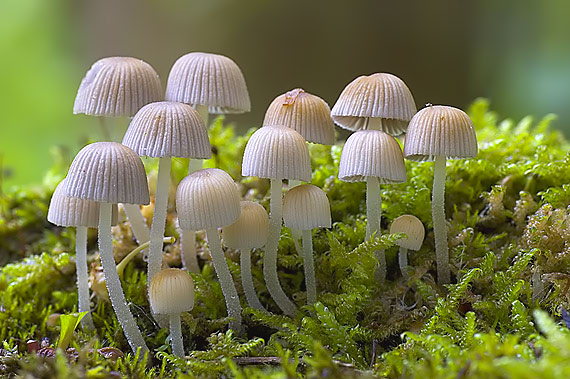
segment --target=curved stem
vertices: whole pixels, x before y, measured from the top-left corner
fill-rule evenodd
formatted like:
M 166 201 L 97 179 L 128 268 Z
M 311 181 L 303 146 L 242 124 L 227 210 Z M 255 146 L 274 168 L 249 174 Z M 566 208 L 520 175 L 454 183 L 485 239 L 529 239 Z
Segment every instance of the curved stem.
M 377 177 L 366 177 L 367 189 L 367 195 L 366 199 L 367 207 L 367 222 L 366 239 L 368 239 L 375 233 L 378 238 L 381 234 L 381 221 L 382 207 L 381 190 L 379 180 Z M 385 250 L 377 250 L 374 252 L 378 262 L 375 273 L 375 277 L 381 284 L 385 282 L 387 269 L 386 268 Z
M 261 303 L 256 293 L 253 281 L 251 267 L 251 249 L 245 249 L 240 252 L 240 264 L 241 270 L 242 284 L 247 301 L 249 306 L 259 310 L 266 311 L 266 310 Z
M 436 253 L 437 273 L 437 281 L 439 285 L 445 284 L 450 282 L 449 252 L 448 253 L 447 231 L 445 217 L 444 201 L 445 191 L 446 163 L 446 158 L 443 156 L 437 156 L 434 163 L 434 177 L 432 195 L 432 217 L 434 233 Z
M 269 228 L 268 235 L 263 262 L 263 272 L 267 287 L 270 294 L 280 309 L 286 314 L 293 317 L 297 312 L 297 308 L 293 302 L 287 297 L 280 284 L 277 272 L 277 262 L 278 246 L 280 237 L 282 222 L 282 183 L 281 179 L 271 179 L 270 212 Z
M 316 288 L 316 282 L 314 266 L 313 248 L 312 239 L 312 234 L 311 230 L 303 230 L 302 232 L 303 256 L 305 277 L 305 281 L 307 294 L 307 304 L 311 305 L 317 301 Z
M 123 204 L 123 207 L 128 220 L 131 225 L 134 237 L 139 245 L 150 241 L 150 231 L 142 215 L 141 210 L 139 205 L 133 204 Z
M 229 323 L 231 328 L 237 331 L 241 331 L 241 324 L 242 320 L 241 313 L 242 310 L 238 295 L 222 249 L 220 238 L 216 228 L 211 228 L 206 230 L 209 245 L 213 263 L 224 295 L 229 317 L 235 319 Z
M 172 349 L 173 354 L 179 357 L 184 358 L 184 350 L 182 334 L 181 327 L 181 322 L 180 313 L 170 314 L 170 334 Z
M 149 247 L 150 241 L 141 245 L 134 249 L 125 256 L 116 266 L 117 272 L 121 280 L 122 278 L 123 272 L 129 262 L 139 253 L 143 250 Z M 173 243 L 177 240 L 173 237 L 166 237 L 163 239 L 163 243 Z
M 128 341 L 131 348 L 135 354 L 140 347 L 142 353 L 148 352 L 148 348 L 132 314 L 127 303 L 116 268 L 114 257 L 112 244 L 111 223 L 111 218 L 112 204 L 108 203 L 100 203 L 99 226 L 99 244 L 100 256 L 106 283 L 110 299 L 118 320 Z
M 81 321 L 81 324 L 84 329 L 93 330 L 94 326 L 90 310 L 90 302 L 88 278 L 87 251 L 87 236 L 88 228 L 83 226 L 76 227 L 76 268 L 78 292 L 78 312 L 88 312 Z
M 147 282 L 149 287 L 152 279 L 162 268 L 163 242 L 165 228 L 167 208 L 168 198 L 168 192 L 170 180 L 171 157 L 160 157 L 159 163 L 156 192 L 155 193 L 155 206 L 150 235 L 150 244 L 148 258 L 148 269 Z
M 400 247 L 399 249 L 398 258 L 400 269 L 403 277 L 407 282 L 410 278 L 409 279 L 408 269 L 408 261 L 407 257 L 408 249 L 404 247 Z

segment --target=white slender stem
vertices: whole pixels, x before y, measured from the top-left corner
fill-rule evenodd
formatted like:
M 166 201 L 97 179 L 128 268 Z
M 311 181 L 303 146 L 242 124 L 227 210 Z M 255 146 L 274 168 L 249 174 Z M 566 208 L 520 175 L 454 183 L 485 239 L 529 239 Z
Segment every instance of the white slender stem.
M 408 249 L 404 247 L 400 247 L 399 249 L 398 258 L 400 269 L 403 277 L 407 282 L 410 278 L 409 279 L 408 269 L 408 258 L 407 260 Z
M 251 267 L 251 249 L 245 249 L 241 251 L 240 258 L 241 275 L 242 279 L 242 284 L 246 297 L 249 306 L 259 310 L 266 311 L 266 310 L 261 303 L 256 293 L 253 281 Z
M 133 352 L 137 352 L 140 347 L 142 353 L 148 352 L 148 348 L 132 314 L 127 303 L 116 268 L 112 245 L 111 220 L 112 204 L 108 203 L 100 203 L 99 226 L 99 246 L 100 256 L 106 283 L 110 299 L 118 320 Z
M 211 228 L 206 230 L 209 245 L 213 263 L 223 292 L 229 316 L 234 319 L 230 323 L 230 328 L 240 332 L 242 328 L 241 324 L 242 320 L 241 313 L 242 310 L 237 291 L 236 289 L 223 252 L 217 228 Z
M 301 247 L 298 242 L 301 237 L 301 233 L 299 230 L 291 229 L 291 233 L 297 253 L 302 256 L 302 252 Z M 290 190 L 291 189 L 302 184 L 302 182 L 303 181 L 290 179 L 288 182 L 288 186 Z
M 131 226 L 134 236 L 136 240 L 139 245 L 150 241 L 150 230 L 147 225 L 141 212 L 140 206 L 135 204 L 123 204 L 124 209 L 128 220 Z
M 271 179 L 270 212 L 269 228 L 268 235 L 263 262 L 263 272 L 267 287 L 270 294 L 280 309 L 286 314 L 293 317 L 297 313 L 297 308 L 293 302 L 287 297 L 280 284 L 277 272 L 277 255 L 282 223 L 282 183 L 281 179 Z
M 288 188 L 291 189 L 302 184 L 303 182 L 299 180 L 290 179 L 288 182 Z
M 445 219 L 444 199 L 445 195 L 446 159 L 444 156 L 437 156 L 434 163 L 434 177 L 432 195 L 432 219 L 433 223 L 436 253 L 437 273 L 437 281 L 439 285 L 450 283 L 450 276 L 449 257 L 447 237 L 447 231 Z
M 190 159 L 189 162 L 189 169 L 188 174 L 191 174 L 203 168 L 203 160 L 201 159 Z
M 378 238 L 381 234 L 381 221 L 382 207 L 381 190 L 379 180 L 377 177 L 366 177 L 367 189 L 367 196 L 366 200 L 367 204 L 367 222 L 366 239 L 368 239 L 375 233 Z M 375 277 L 381 284 L 385 282 L 386 276 L 386 263 L 384 250 L 375 250 L 375 254 L 378 261 L 378 265 L 375 272 Z
M 170 334 L 172 349 L 173 354 L 179 357 L 184 358 L 184 350 L 182 334 L 180 313 L 170 314 Z
M 183 267 L 186 270 L 193 273 L 200 273 L 200 269 L 196 252 L 196 232 L 191 230 L 182 230 L 181 233 L 181 256 Z
M 382 118 L 376 117 L 369 117 L 368 120 L 367 129 L 370 130 L 382 130 Z
M 202 105 L 196 104 L 192 107 L 197 111 L 204 122 L 206 126 L 206 128 L 208 127 L 209 115 L 209 107 L 206 105 Z
M 312 234 L 311 230 L 302 230 L 303 246 L 303 258 L 304 264 L 305 280 L 307 295 L 307 304 L 311 305 L 312 304 L 316 303 L 317 299 L 316 290 L 316 282 L 314 264 L 313 249 L 312 238 Z
M 106 117 L 101 116 L 99 117 L 98 117 L 101 130 L 102 131 L 103 139 L 106 141 L 112 142 L 112 138 L 111 135 L 106 118 Z
M 160 157 L 159 163 L 156 192 L 155 193 L 155 204 L 150 236 L 150 243 L 148 257 L 148 273 L 147 282 L 149 287 L 152 279 L 162 268 L 163 252 L 163 241 L 165 229 L 166 218 L 168 198 L 168 194 L 170 179 L 171 157 Z
M 83 226 L 76 227 L 76 268 L 78 292 L 78 312 L 88 312 L 81 321 L 81 324 L 84 329 L 93 330 L 94 326 L 90 310 L 90 302 L 88 278 L 87 251 L 87 234 L 88 228 Z

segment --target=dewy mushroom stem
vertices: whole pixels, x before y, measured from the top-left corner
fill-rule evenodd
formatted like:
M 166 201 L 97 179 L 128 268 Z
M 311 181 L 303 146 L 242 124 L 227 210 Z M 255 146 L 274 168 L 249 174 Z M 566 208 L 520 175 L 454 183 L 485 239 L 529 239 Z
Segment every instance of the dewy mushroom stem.
M 449 255 L 447 237 L 447 229 L 445 219 L 444 201 L 445 193 L 446 161 L 446 156 L 436 156 L 434 164 L 434 175 L 432 195 L 432 219 L 433 223 L 436 252 L 437 272 L 438 283 L 450 283 Z
M 150 241 L 150 231 L 142 214 L 140 208 L 139 204 L 122 204 L 124 210 L 128 220 L 131 225 L 131 229 L 138 244 L 140 245 Z
M 88 271 L 87 256 L 87 236 L 88 228 L 84 226 L 78 226 L 76 229 L 76 268 L 78 292 L 78 312 L 88 312 L 82 320 L 82 325 L 88 329 L 94 329 L 94 326 L 90 310 L 90 301 L 88 279 L 89 275 Z
M 312 230 L 302 230 L 302 240 L 303 260 L 305 275 L 305 281 L 307 292 L 307 304 L 312 304 L 316 303 L 317 299 L 316 288 L 316 282 L 314 264 L 313 251 L 312 234 Z

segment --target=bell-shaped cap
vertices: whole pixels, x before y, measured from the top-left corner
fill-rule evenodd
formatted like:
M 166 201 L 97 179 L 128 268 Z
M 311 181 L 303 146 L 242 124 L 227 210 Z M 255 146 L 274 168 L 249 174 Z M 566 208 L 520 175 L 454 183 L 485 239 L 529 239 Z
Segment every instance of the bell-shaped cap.
M 303 89 L 297 88 L 275 98 L 266 111 L 263 126 L 274 125 L 283 125 L 295 130 L 303 136 L 306 141 L 326 145 L 333 145 L 335 137 L 334 123 L 330 115 L 330 109 L 327 103 L 319 97 L 304 91 Z
M 198 105 L 208 106 L 209 113 L 216 114 L 242 113 L 251 111 L 250 101 L 244 77 L 240 69 L 233 60 L 225 56 L 215 54 L 199 52 L 192 52 L 181 57 L 176 61 L 171 69 L 168 79 L 166 91 L 166 100 L 189 104 L 193 106 Z
M 299 230 L 308 230 L 320 227 L 331 227 L 331 214 L 329 201 L 325 193 L 319 188 L 310 184 L 304 184 L 289 189 L 285 195 L 283 201 L 283 219 L 286 226 L 292 229 Z
M 448 158 L 467 158 L 476 156 L 478 149 L 476 135 L 472 121 L 464 111 L 450 106 L 433 106 L 429 105 L 418 112 L 412 119 L 406 136 L 404 148 L 404 156 L 408 159 L 418 161 L 434 161 L 436 156 L 444 156 Z
M 339 179 L 348 182 L 366 181 L 366 177 L 375 177 L 379 178 L 380 183 L 396 183 L 406 181 L 406 172 L 404 160 L 401 148 L 395 138 L 384 132 L 375 130 L 364 130 L 353 133 L 347 140 L 342 151 L 339 168 Z
M 176 205 L 180 228 L 184 230 L 198 230 L 221 227 L 232 224 L 240 216 L 240 200 L 237 187 L 231 176 L 222 170 L 214 168 L 197 170 L 183 179 L 177 188 Z
M 176 268 L 161 269 L 152 279 L 149 286 L 149 300 L 153 313 L 158 314 L 164 314 L 168 315 L 177 314 L 192 310 L 194 303 L 194 285 L 191 276 L 184 270 Z
M 412 215 L 406 214 L 400 216 L 393 221 L 390 230 L 390 234 L 401 233 L 405 233 L 408 238 L 403 238 L 396 241 L 396 245 L 415 251 L 420 249 L 424 240 L 425 232 L 424 226 L 418 218 Z
M 232 224 L 222 228 L 222 237 L 225 245 L 234 249 L 247 249 L 260 248 L 264 246 L 267 240 L 269 219 L 268 215 L 264 207 L 257 203 L 249 201 L 240 201 L 241 213 L 238 219 Z
M 334 122 L 346 129 L 354 131 L 370 129 L 369 124 L 369 118 L 379 118 L 381 122 L 381 130 L 391 135 L 396 136 L 405 132 L 409 121 L 416 112 L 416 107 L 412 94 L 404 82 L 396 76 L 388 73 L 378 73 L 368 76 L 360 76 L 346 86 L 333 107 L 331 113 Z
M 157 157 L 174 157 L 198 159 L 208 159 L 212 155 L 206 125 L 196 110 L 186 104 L 165 101 L 152 103 L 146 105 L 140 109 L 132 120 L 126 132 L 122 143 L 129 147 L 142 156 Z
M 311 178 L 311 165 L 309 152 L 304 138 L 297 132 L 285 126 L 277 125 L 261 127 L 251 136 L 245 148 L 242 165 L 242 175 L 270 179 L 286 179 L 299 180 L 308 182 Z
M 145 170 L 141 159 L 138 154 L 128 147 L 116 142 L 97 142 L 85 146 L 76 156 L 71 165 L 65 182 L 64 191 L 67 196 L 109 203 L 146 204 L 150 203 L 148 183 Z
M 132 117 L 143 106 L 148 103 L 162 100 L 162 88 L 158 74 L 149 64 L 139 59 L 130 57 L 107 57 L 95 62 L 82 80 L 74 104 L 73 113 L 97 116 L 123 116 Z

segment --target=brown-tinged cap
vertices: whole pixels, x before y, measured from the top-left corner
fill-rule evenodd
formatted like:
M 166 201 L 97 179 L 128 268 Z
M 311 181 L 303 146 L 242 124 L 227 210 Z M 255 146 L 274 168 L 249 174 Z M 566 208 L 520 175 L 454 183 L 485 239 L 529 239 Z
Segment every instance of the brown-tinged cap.
M 160 314 L 168 314 L 166 315 L 177 314 L 192 310 L 194 303 L 194 285 L 191 276 L 184 270 L 176 268 L 169 268 L 159 271 L 152 279 L 149 288 L 149 300 L 153 313 Z
M 396 241 L 396 245 L 415 251 L 420 249 L 424 239 L 425 231 L 424 226 L 418 218 L 412 215 L 406 214 L 400 216 L 393 221 L 390 230 L 390 234 L 401 233 L 405 233 L 408 238 L 403 238 Z
M 225 245 L 231 248 L 238 249 L 250 249 L 263 247 L 267 241 L 269 217 L 265 209 L 260 204 L 249 201 L 240 201 L 241 213 L 238 219 L 232 224 L 222 228 L 222 236 Z
M 115 142 L 97 142 L 85 146 L 75 157 L 70 167 L 64 187 L 64 192 L 67 196 L 109 203 L 149 204 L 149 189 L 145 170 L 141 159 L 138 154 L 126 146 Z
M 343 181 L 352 182 L 365 181 L 367 177 L 375 177 L 379 178 L 380 183 L 396 183 L 406 181 L 406 172 L 404 160 L 401 148 L 395 138 L 384 132 L 375 130 L 364 130 L 353 133 L 347 140 L 342 151 L 339 168 L 339 179 Z
M 132 120 L 126 132 L 122 143 L 129 147 L 142 156 L 157 157 L 174 157 L 198 159 L 209 159 L 211 155 L 211 149 L 205 124 L 198 113 L 190 105 L 167 101 L 151 103 L 140 109 Z
M 162 100 L 162 88 L 158 74 L 149 64 L 139 59 L 130 57 L 107 57 L 95 62 L 82 80 L 74 104 L 73 113 L 97 116 L 124 116 L 131 117 L 143 106 L 148 103 Z
M 463 110 L 449 106 L 434 106 L 430 105 L 419 111 L 411 120 L 405 141 L 404 150 L 404 155 L 406 159 L 418 161 L 433 161 L 436 156 L 444 156 L 448 158 L 467 158 L 476 156 L 478 149 L 476 135 L 471 119 Z
M 172 67 L 168 79 L 166 91 L 166 100 L 189 104 L 193 106 L 198 105 L 208 106 L 209 113 L 216 114 L 242 113 L 251 111 L 250 101 L 244 77 L 238 65 L 231 59 L 223 55 L 199 52 L 193 52 L 180 57 Z
M 197 170 L 183 179 L 177 188 L 176 201 L 176 207 L 180 226 L 182 230 L 198 230 L 221 227 L 232 224 L 239 217 L 241 209 L 239 195 L 237 187 L 231 176 L 222 170 L 214 168 Z
M 320 227 L 331 227 L 331 214 L 329 201 L 325 193 L 319 188 L 310 184 L 304 184 L 289 189 L 285 195 L 283 201 L 283 218 L 285 226 L 297 230 L 308 230 Z
M 311 165 L 309 152 L 304 138 L 297 132 L 285 126 L 277 125 L 261 127 L 251 136 L 245 148 L 242 165 L 242 175 L 271 179 L 288 179 L 299 180 L 308 182 L 311 178 Z

